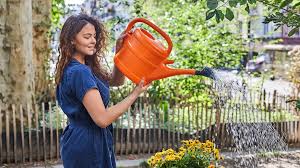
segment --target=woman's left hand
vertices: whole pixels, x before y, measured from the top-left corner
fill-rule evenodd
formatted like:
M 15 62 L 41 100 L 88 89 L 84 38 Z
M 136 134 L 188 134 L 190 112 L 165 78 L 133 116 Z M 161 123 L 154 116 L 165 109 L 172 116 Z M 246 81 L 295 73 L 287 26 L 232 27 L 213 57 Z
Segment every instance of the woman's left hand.
M 126 31 L 123 31 L 118 38 L 116 42 L 116 53 L 118 53 L 118 51 L 122 48 L 124 40 L 124 39 L 127 35 L 128 34 L 124 32 Z

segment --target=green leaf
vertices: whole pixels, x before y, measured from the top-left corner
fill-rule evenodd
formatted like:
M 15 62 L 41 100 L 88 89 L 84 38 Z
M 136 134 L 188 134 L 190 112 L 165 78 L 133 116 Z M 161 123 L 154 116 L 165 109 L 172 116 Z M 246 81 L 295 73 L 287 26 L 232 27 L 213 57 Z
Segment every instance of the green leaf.
M 226 12 L 225 16 L 230 22 L 234 17 L 234 15 L 231 9 L 227 8 L 226 7 Z
M 300 100 L 299 98 L 296 102 L 296 106 L 299 110 L 300 108 Z
M 218 6 L 218 0 L 207 0 L 207 7 L 210 9 L 216 9 Z
M 232 7 L 236 7 L 238 2 L 235 0 L 229 0 L 229 6 Z
M 245 5 L 247 2 L 247 0 L 239 0 L 240 5 Z
M 217 11 L 216 15 L 217 14 L 221 20 L 224 20 L 224 15 L 222 11 L 220 10 L 215 10 Z
M 215 10 L 216 16 L 216 20 L 218 24 L 220 21 L 220 20 L 224 20 L 224 15 L 222 11 L 220 10 Z
M 210 11 L 212 12 L 206 12 L 206 20 L 208 20 L 212 18 L 215 14 L 217 12 L 214 11 Z
M 247 5 L 245 8 L 245 9 L 249 14 L 250 12 L 250 8 L 248 4 Z
M 215 18 L 218 24 L 220 21 L 220 17 L 217 13 Z
M 297 8 L 295 7 L 300 6 L 300 2 L 296 3 L 294 6 L 293 4 L 293 8 Z
M 285 0 L 280 4 L 280 8 L 282 8 L 288 5 L 294 1 L 292 0 Z
M 252 4 L 256 3 L 256 0 L 248 0 L 249 3 Z
M 299 31 L 299 27 L 295 27 L 297 28 L 293 28 L 288 34 L 289 37 L 293 35 Z

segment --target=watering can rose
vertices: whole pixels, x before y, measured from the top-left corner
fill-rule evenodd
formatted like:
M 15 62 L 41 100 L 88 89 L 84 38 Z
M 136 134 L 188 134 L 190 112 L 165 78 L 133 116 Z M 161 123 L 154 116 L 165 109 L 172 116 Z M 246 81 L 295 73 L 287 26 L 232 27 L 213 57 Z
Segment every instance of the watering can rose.
M 204 144 L 198 140 L 183 140 L 178 152 L 177 152 L 172 149 L 163 150 L 163 151 L 154 154 L 148 161 L 149 166 L 153 168 L 169 168 L 173 167 L 180 168 L 191 168 L 189 167 L 198 168 L 216 168 L 219 160 L 223 159 L 219 152 L 219 151 L 212 142 L 207 140 Z

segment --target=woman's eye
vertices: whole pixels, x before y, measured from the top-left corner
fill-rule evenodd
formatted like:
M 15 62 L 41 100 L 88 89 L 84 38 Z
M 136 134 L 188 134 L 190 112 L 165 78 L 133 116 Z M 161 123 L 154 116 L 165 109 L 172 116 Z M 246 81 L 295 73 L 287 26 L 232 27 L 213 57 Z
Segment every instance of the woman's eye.
M 89 39 L 89 37 L 84 37 L 85 39 Z

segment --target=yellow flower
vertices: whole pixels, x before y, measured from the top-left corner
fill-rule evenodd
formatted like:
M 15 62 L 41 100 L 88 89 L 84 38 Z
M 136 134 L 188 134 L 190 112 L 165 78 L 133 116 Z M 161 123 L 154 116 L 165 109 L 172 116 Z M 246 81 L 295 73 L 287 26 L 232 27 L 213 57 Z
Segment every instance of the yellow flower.
M 178 155 L 181 159 L 184 155 L 186 153 L 184 151 L 180 151 L 178 154 Z
M 164 153 L 162 152 L 157 152 L 155 155 L 155 157 L 162 157 Z
M 167 155 L 165 159 L 167 161 L 174 161 L 175 159 L 175 155 Z
M 176 152 L 172 149 L 169 149 L 165 152 L 168 154 L 174 154 Z
M 209 165 L 209 167 L 207 168 L 215 168 L 215 166 L 213 165 Z
M 165 163 L 174 161 L 178 161 L 179 164 L 181 160 L 185 155 L 186 153 L 190 155 L 192 157 L 188 158 L 187 156 L 187 159 L 198 159 L 198 155 L 200 157 L 205 156 L 205 159 L 207 156 L 207 160 L 212 160 L 214 161 L 222 159 L 220 155 L 220 151 L 216 148 L 215 147 L 214 143 L 208 140 L 203 143 L 198 140 L 184 140 L 182 141 L 182 145 L 178 150 L 178 152 L 172 149 L 168 149 L 166 150 L 164 149 L 160 152 L 155 153 L 152 157 L 149 158 L 148 162 L 150 166 L 150 167 L 154 168 Z M 215 168 L 215 166 L 211 163 L 212 164 L 208 167 L 211 168 Z M 176 163 L 177 165 L 177 162 L 173 162 Z
M 210 148 L 214 147 L 214 145 L 211 141 L 207 140 L 206 139 L 205 145 L 206 143 L 206 147 Z
M 186 148 L 182 147 L 181 148 L 180 146 L 179 151 L 186 151 Z
M 204 152 L 208 153 L 212 152 L 211 148 L 206 148 L 208 147 L 204 148 Z

